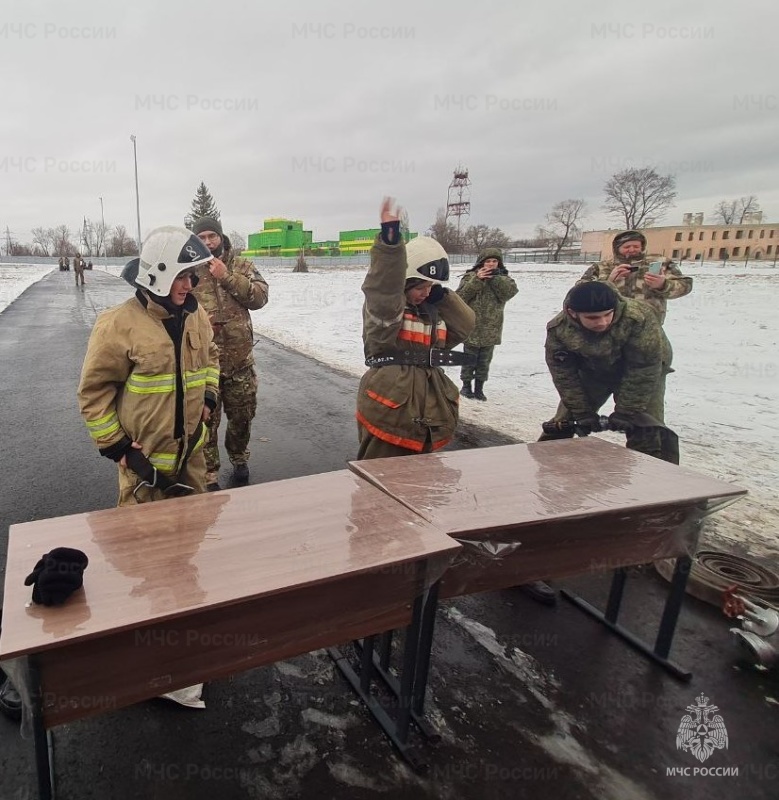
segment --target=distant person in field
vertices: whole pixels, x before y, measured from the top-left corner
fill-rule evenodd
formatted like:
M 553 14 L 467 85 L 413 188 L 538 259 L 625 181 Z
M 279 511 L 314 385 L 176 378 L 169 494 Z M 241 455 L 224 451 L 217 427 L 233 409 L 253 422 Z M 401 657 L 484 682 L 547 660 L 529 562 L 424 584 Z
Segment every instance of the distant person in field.
M 459 404 L 458 390 L 438 364 L 463 364 L 464 354 L 450 352 L 452 348 L 466 339 L 475 325 L 475 314 L 459 296 L 444 286 L 449 277 L 449 265 L 446 250 L 433 238 L 419 237 L 405 243 L 400 232 L 400 211 L 392 198 L 385 198 L 381 210 L 381 230 L 372 248 L 370 265 L 363 284 L 363 339 L 367 370 L 360 381 L 356 413 L 359 441 L 358 459 L 367 459 L 427 453 L 441 448 L 452 439 L 458 422 Z
M 613 257 L 592 265 L 583 275 L 579 282 L 594 281 L 604 281 L 613 286 L 622 296 L 640 301 L 651 307 L 656 313 L 661 324 L 665 322 L 667 301 L 685 296 L 691 292 L 693 284 L 692 277 L 684 276 L 674 262 L 661 256 L 650 256 L 646 254 L 646 237 L 638 231 L 628 230 L 616 235 L 612 243 Z M 655 275 L 650 269 L 650 265 L 658 261 L 663 263 L 659 273 Z
M 75 283 L 78 288 L 79 285 L 84 286 L 85 282 L 84 274 L 85 264 L 78 253 L 74 258 L 74 273 Z
M 495 346 L 501 344 L 505 304 L 518 293 L 518 288 L 505 267 L 500 249 L 488 248 L 478 256 L 477 263 L 462 276 L 457 293 L 475 312 L 476 325 L 464 344 L 464 351 L 475 356 L 477 362 L 473 365 L 464 365 L 461 369 L 462 388 L 459 393 L 465 398 L 487 401 L 483 388 L 488 379 Z

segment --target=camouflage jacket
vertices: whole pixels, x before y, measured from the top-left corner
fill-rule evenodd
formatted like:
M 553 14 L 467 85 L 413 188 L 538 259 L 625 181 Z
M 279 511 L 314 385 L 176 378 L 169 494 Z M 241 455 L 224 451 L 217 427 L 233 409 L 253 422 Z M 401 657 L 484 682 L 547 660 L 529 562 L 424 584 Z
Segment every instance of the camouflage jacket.
M 601 334 L 586 330 L 563 310 L 547 324 L 546 361 L 556 388 L 564 405 L 575 417 L 597 412 L 588 393 L 588 384 L 610 387 L 618 399 L 619 411 L 643 412 L 655 386 L 663 374 L 669 371 L 672 357 L 671 348 L 654 312 L 639 300 L 619 300 L 611 327 Z
M 404 290 L 406 269 L 405 244 L 387 245 L 378 238 L 371 251 L 371 263 L 362 287 L 365 298 L 363 309 L 363 336 L 365 357 L 386 355 L 400 350 L 427 351 L 432 346 L 450 348 L 464 341 L 474 326 L 474 312 L 453 292 L 449 292 L 433 309 L 426 303 L 416 306 L 407 306 Z M 362 377 L 359 388 L 356 415 L 358 422 L 378 438 L 415 452 L 423 451 L 429 430 L 433 450 L 447 444 L 453 436 L 458 419 L 459 390 L 440 368 L 396 364 L 370 368 Z M 436 316 L 434 331 L 432 313 Z
M 250 261 L 236 256 L 232 248 L 222 258 L 228 270 L 227 276 L 219 281 L 211 275 L 206 264 L 198 268 L 199 284 L 192 290 L 199 304 L 206 310 L 214 331 L 214 340 L 219 349 L 220 375 L 227 377 L 244 368 L 254 364 L 253 347 L 254 343 L 252 322 L 249 312 L 263 307 L 268 302 L 268 285 Z
M 515 282 L 504 269 L 485 281 L 476 276 L 478 265 L 465 273 L 460 282 L 457 293 L 474 311 L 476 316 L 476 326 L 465 342 L 472 347 L 486 347 L 501 344 L 502 331 L 504 319 L 504 305 L 517 294 L 518 290 Z
M 643 259 L 630 261 L 632 266 L 638 266 L 638 270 L 610 284 L 625 297 L 642 301 L 654 309 L 662 325 L 665 321 L 667 300 L 682 297 L 690 293 L 693 285 L 692 277 L 684 276 L 674 263 L 661 257 L 644 256 Z M 610 273 L 624 260 L 610 259 L 592 265 L 584 274 L 579 282 L 598 280 L 608 282 Z M 645 285 L 644 278 L 650 262 L 664 260 L 663 274 L 666 279 L 663 289 L 655 290 Z

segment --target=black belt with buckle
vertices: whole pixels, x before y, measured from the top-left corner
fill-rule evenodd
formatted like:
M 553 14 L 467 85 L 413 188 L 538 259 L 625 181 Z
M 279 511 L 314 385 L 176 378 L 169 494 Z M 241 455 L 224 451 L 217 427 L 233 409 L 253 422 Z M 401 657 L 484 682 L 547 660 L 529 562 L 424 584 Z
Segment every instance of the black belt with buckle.
M 472 365 L 476 363 L 476 355 L 455 350 L 438 348 L 432 348 L 428 350 L 410 350 L 368 357 L 365 361 L 365 366 L 373 368 L 394 365 L 406 365 L 426 367 L 438 367 Z

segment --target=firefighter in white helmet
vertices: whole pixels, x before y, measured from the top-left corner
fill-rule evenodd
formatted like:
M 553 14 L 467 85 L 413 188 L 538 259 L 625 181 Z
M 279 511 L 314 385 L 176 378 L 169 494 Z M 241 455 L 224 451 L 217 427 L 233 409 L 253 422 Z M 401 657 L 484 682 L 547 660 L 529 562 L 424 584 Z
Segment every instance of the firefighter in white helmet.
M 205 422 L 217 402 L 219 381 L 219 361 L 208 317 L 190 292 L 197 280 L 194 269 L 213 258 L 206 246 L 186 228 L 170 226 L 154 229 L 143 244 L 140 258 L 129 262 L 122 276 L 137 289 L 133 298 L 99 315 L 90 338 L 78 390 L 79 406 L 88 430 L 100 453 L 118 463 L 119 469 L 119 505 L 127 505 L 205 491 L 205 461 L 202 449 L 207 433 Z
M 444 287 L 449 277 L 449 265 L 446 252 L 438 242 L 428 237 L 413 238 L 406 245 L 400 232 L 399 210 L 391 198 L 386 198 L 381 208 L 381 231 L 371 251 L 371 264 L 362 287 L 365 298 L 363 309 L 363 337 L 367 371 L 361 379 L 357 403 L 359 459 L 367 459 L 430 452 L 444 446 L 452 439 L 458 420 L 458 389 L 440 367 L 462 365 L 464 354 L 451 349 L 465 340 L 475 325 L 475 314 L 458 295 Z

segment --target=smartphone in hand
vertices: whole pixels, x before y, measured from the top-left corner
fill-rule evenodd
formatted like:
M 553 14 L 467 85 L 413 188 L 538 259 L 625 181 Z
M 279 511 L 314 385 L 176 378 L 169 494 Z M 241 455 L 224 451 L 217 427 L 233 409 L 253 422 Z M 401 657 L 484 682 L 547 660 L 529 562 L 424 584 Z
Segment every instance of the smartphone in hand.
M 655 261 L 650 263 L 648 269 L 648 273 L 656 275 L 660 275 L 662 272 L 664 261 Z

